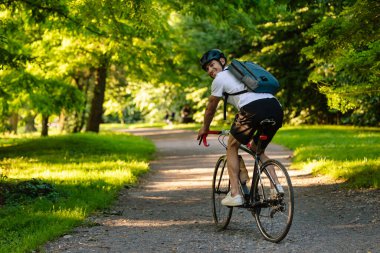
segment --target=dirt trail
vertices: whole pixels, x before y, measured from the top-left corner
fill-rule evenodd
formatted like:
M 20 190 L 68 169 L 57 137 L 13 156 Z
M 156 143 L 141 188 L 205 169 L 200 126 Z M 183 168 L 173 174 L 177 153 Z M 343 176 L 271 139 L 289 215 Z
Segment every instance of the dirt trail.
M 142 135 L 152 139 L 156 144 L 158 152 L 157 159 L 151 163 L 152 172 L 143 178 L 139 187 L 122 190 L 119 198 L 108 213 L 93 216 L 89 218 L 90 223 L 96 226 L 82 226 L 75 229 L 70 233 L 46 245 L 45 252 L 255 252 L 380 252 L 380 190 L 349 191 L 325 177 L 312 177 L 308 171 L 289 170 L 295 190 L 295 214 L 292 227 L 287 237 L 279 245 L 265 241 L 258 231 L 253 217 L 245 210 L 235 209 L 228 229 L 221 232 L 216 231 L 212 219 L 210 200 L 213 167 L 217 158 L 225 152 L 215 138 L 210 138 L 210 148 L 197 146 L 196 134 L 190 131 L 145 129 L 132 131 L 137 135 Z M 271 158 L 280 159 L 288 168 L 292 152 L 276 145 L 269 145 L 267 152 Z

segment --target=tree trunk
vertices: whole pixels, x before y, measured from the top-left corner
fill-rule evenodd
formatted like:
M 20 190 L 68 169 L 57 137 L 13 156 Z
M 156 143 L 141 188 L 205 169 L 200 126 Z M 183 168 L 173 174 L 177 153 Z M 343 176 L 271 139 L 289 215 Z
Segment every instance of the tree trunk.
M 66 111 L 62 110 L 59 117 L 59 121 L 58 123 L 60 132 L 62 133 L 65 129 L 65 123 L 66 119 L 65 121 L 66 117 L 65 112 Z
M 90 113 L 86 128 L 86 132 L 91 131 L 89 132 L 94 132 L 98 133 L 100 124 L 102 121 L 103 109 L 103 105 L 106 85 L 107 69 L 107 65 L 108 65 L 106 60 L 104 60 L 101 64 L 99 68 L 96 69 L 97 77 L 96 83 L 94 89 L 94 95 L 92 100 Z
M 37 130 L 35 126 L 35 116 L 29 113 L 28 114 L 25 118 L 25 132 L 36 132 Z
M 9 119 L 10 127 L 10 131 L 14 133 L 15 134 L 17 134 L 18 127 L 18 123 L 19 117 L 18 113 L 12 113 Z
M 93 88 L 89 88 L 94 86 L 94 75 L 95 69 L 91 68 L 90 69 L 84 70 L 79 72 L 72 76 L 75 82 L 77 88 L 83 93 L 84 97 L 83 106 L 80 110 L 76 110 L 74 113 L 73 118 L 74 123 L 72 127 L 66 129 L 72 132 L 72 133 L 76 133 L 81 132 L 84 127 L 86 124 L 87 115 L 87 111 L 86 109 L 88 106 L 88 95 L 89 91 L 93 91 Z
M 42 116 L 42 127 L 41 136 L 45 137 L 48 136 L 48 124 L 49 116 Z

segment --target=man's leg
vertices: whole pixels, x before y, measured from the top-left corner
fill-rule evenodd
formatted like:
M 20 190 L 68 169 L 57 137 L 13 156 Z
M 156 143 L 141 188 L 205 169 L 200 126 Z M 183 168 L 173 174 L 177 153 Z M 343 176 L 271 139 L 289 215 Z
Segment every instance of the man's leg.
M 268 166 L 267 169 L 271 177 L 272 177 L 276 184 L 279 184 L 279 181 L 274 169 L 273 166 Z M 270 159 L 263 151 L 260 155 L 260 159 L 262 163 L 263 163 Z M 253 140 L 251 143 L 251 150 L 256 151 L 256 146 Z M 274 188 L 273 184 L 272 186 L 271 184 L 271 188 Z
M 267 167 L 267 169 L 270 175 L 274 181 L 277 186 L 279 193 L 284 193 L 284 191 L 280 183 L 279 182 L 278 178 L 273 166 L 271 165 Z M 260 156 L 260 158 L 263 163 L 268 160 L 269 160 L 269 158 L 266 154 L 262 153 Z M 271 192 L 273 192 L 273 195 L 276 195 L 276 191 L 274 189 L 274 185 L 271 184 Z
M 274 166 L 268 166 L 268 171 L 271 176 L 274 180 L 277 185 L 279 182 L 277 176 L 273 167 Z M 260 156 L 260 158 L 263 163 L 270 159 L 265 153 L 262 153 Z
M 227 151 L 227 161 L 228 171 L 230 179 L 231 185 L 231 194 L 233 197 L 239 194 L 240 196 L 239 178 L 240 166 L 240 162 L 238 156 L 238 149 L 240 144 L 231 134 L 229 137 Z

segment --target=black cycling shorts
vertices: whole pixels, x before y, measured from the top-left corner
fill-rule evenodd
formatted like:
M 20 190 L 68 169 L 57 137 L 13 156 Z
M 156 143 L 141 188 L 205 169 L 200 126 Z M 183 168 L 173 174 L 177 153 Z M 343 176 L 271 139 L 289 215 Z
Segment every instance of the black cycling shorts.
M 260 122 L 265 119 L 272 119 L 276 121 L 276 125 L 268 127 L 264 130 L 264 134 L 268 136 L 267 140 L 261 142 L 261 149 L 264 150 L 268 145 L 277 131 L 278 129 L 282 127 L 283 119 L 283 110 L 280 104 L 276 98 L 269 98 L 267 99 L 262 99 L 254 101 L 246 105 L 241 108 L 238 114 L 236 114 L 235 119 L 231 127 L 230 133 L 242 144 L 247 145 L 252 138 L 256 145 L 258 141 L 259 135 L 258 130 L 260 126 Z

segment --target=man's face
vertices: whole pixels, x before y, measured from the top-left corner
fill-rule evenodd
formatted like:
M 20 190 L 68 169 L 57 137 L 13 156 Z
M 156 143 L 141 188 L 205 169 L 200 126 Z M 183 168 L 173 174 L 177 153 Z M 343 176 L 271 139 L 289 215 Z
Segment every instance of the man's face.
M 212 60 L 206 67 L 207 72 L 208 74 L 211 78 L 215 78 L 217 74 L 223 70 L 223 68 L 219 61 L 215 60 Z M 220 60 L 223 65 L 225 61 L 222 57 Z

